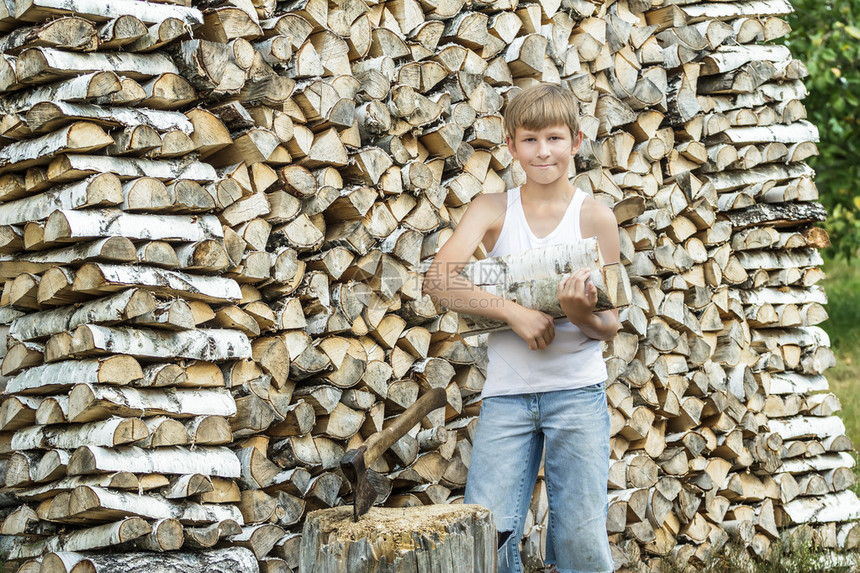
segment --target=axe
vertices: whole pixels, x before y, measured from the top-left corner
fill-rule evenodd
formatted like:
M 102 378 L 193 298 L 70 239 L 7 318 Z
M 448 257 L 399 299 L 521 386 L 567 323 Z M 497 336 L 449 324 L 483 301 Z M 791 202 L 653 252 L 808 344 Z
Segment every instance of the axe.
M 444 406 L 448 400 L 444 388 L 433 388 L 409 407 L 391 424 L 380 432 L 374 434 L 359 447 L 346 452 L 341 461 L 341 469 L 353 485 L 354 497 L 354 506 L 353 517 L 355 522 L 370 509 L 376 498 L 376 491 L 368 480 L 367 470 L 385 451 L 431 411 Z

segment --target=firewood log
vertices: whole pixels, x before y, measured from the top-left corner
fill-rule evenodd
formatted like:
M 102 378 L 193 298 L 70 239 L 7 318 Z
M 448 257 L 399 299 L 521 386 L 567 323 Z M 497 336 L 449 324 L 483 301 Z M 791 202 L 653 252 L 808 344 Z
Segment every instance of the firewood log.
M 21 92 L 8 98 L 1 106 L 5 113 L 25 112 L 38 103 L 44 101 L 79 101 L 94 100 L 121 91 L 121 85 L 115 72 L 105 71 L 98 71 L 88 74 L 79 75 L 75 78 Z
M 91 263 L 83 267 L 72 277 L 74 291 L 94 294 L 122 290 L 130 286 L 136 286 L 159 293 L 175 295 L 194 300 L 213 302 L 228 302 L 241 299 L 241 291 L 236 282 L 231 279 L 224 279 L 192 275 L 171 271 L 165 271 L 155 268 L 139 267 L 135 269 L 113 265 Z
M 15 54 L 26 48 L 43 46 L 74 50 L 89 51 L 95 49 L 97 43 L 95 27 L 89 20 L 75 16 L 66 16 L 39 25 L 19 28 L 4 37 L 0 43 L 0 52 Z
M 45 433 L 45 426 L 34 426 L 25 430 L 18 430 L 11 440 L 15 448 L 24 450 L 57 448 L 64 449 L 73 449 L 86 444 L 110 446 L 115 446 L 144 439 L 149 433 L 144 423 L 139 420 L 130 420 L 119 418 L 115 418 L 106 421 L 80 425 L 76 427 L 67 427 L 56 433 Z
M 168 17 L 174 17 L 182 19 L 189 25 L 194 26 L 202 24 L 202 16 L 198 10 L 181 6 L 173 6 L 151 3 L 140 5 L 125 3 L 115 6 L 104 6 L 86 2 L 72 5 L 59 3 L 51 0 L 36 0 L 16 7 L 15 17 L 25 21 L 39 22 L 57 15 L 73 13 L 85 15 L 95 21 L 105 21 L 126 14 L 133 15 L 147 23 L 154 23 L 159 22 Z
M 98 387 L 87 384 L 77 384 L 71 391 L 69 399 L 69 421 L 87 421 L 101 419 L 114 415 L 125 415 L 136 416 L 144 412 L 182 417 L 189 417 L 205 415 L 228 416 L 235 414 L 235 402 L 226 391 L 215 390 L 176 389 L 167 394 L 156 390 L 142 390 L 127 388 L 112 388 Z M 208 401 L 206 405 L 197 403 L 202 399 Z
M 126 75 L 133 79 L 147 79 L 166 72 L 178 73 L 177 68 L 169 58 L 160 54 L 135 54 L 115 53 L 109 59 L 103 54 L 92 53 L 88 54 L 79 54 L 58 51 L 52 48 L 30 48 L 22 52 L 17 61 L 16 72 L 20 82 L 39 83 L 99 71 L 112 71 Z
M 134 52 L 147 53 L 163 47 L 171 42 L 181 39 L 188 34 L 188 27 L 185 22 L 181 18 L 173 17 L 168 17 L 158 22 L 152 23 L 148 28 L 145 34 L 129 44 L 124 46 L 125 51 Z
M 250 550 L 243 548 L 233 550 L 227 549 L 215 549 L 203 552 L 185 553 L 180 552 L 159 554 L 157 563 L 165 563 L 176 571 L 188 571 L 223 567 L 254 571 L 259 571 L 256 559 Z M 86 555 L 75 553 L 51 553 L 45 557 L 47 570 L 64 573 L 81 563 L 95 571 L 111 572 L 118 567 L 134 571 L 144 571 L 153 568 L 153 553 L 144 552 L 142 553 L 129 553 L 118 558 L 110 555 Z
M 8 392 L 43 393 L 48 393 L 54 389 L 65 388 L 77 383 L 103 383 L 124 385 L 143 376 L 140 366 L 133 358 L 125 356 L 113 356 L 103 359 L 66 362 L 45 365 L 29 369 L 18 375 L 7 384 Z M 58 381 L 57 377 L 65 374 L 69 377 L 61 376 Z
M 88 550 L 104 548 L 121 543 L 126 543 L 151 533 L 151 526 L 143 519 L 136 516 L 117 522 L 77 531 L 64 538 L 54 537 L 18 546 L 17 550 L 10 553 L 9 559 L 19 559 L 38 556 L 51 552 Z

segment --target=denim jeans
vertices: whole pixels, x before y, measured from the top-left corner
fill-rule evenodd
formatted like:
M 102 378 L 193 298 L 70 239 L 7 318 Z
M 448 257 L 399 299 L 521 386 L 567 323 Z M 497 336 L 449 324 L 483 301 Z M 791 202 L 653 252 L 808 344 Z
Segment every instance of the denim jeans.
M 477 503 L 492 510 L 498 532 L 513 532 L 499 550 L 498 573 L 523 573 L 519 545 L 545 442 L 544 471 L 549 504 L 549 515 L 546 563 L 555 563 L 560 573 L 591 572 L 611 572 L 614 568 L 606 532 L 607 492 L 610 429 L 604 382 L 584 388 L 542 393 L 488 397 L 484 399 L 472 450 L 465 496 L 465 503 Z

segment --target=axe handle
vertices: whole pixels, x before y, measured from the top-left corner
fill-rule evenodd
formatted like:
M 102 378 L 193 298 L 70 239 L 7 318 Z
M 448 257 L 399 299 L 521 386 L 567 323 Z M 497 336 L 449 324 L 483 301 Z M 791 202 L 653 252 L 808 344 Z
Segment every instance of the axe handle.
M 365 442 L 366 450 L 364 455 L 365 467 L 372 465 L 389 447 L 403 436 L 411 428 L 418 423 L 432 410 L 445 406 L 447 398 L 444 388 L 433 388 L 405 410 L 392 424 L 372 436 Z

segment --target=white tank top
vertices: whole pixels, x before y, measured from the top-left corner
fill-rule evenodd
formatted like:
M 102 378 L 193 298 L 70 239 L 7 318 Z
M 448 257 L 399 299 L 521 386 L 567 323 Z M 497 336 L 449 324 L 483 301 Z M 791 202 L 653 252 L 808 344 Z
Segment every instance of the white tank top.
M 543 350 L 529 350 L 526 342 L 511 330 L 491 333 L 488 338 L 488 364 L 486 380 L 482 392 L 483 397 L 574 389 L 600 383 L 608 377 L 599 341 L 589 337 L 566 318 L 555 320 L 555 336 L 551 344 Z M 580 214 L 582 204 L 587 195 L 584 191 L 577 189 L 557 227 L 545 237 L 539 238 L 529 228 L 522 205 L 520 187 L 508 191 L 506 213 L 501 232 L 489 256 L 500 256 L 519 253 L 554 244 L 568 244 L 581 241 Z

